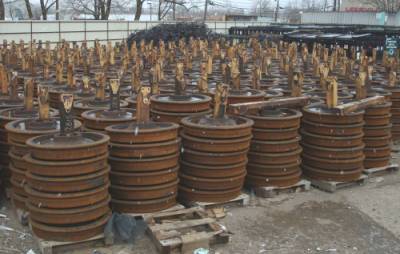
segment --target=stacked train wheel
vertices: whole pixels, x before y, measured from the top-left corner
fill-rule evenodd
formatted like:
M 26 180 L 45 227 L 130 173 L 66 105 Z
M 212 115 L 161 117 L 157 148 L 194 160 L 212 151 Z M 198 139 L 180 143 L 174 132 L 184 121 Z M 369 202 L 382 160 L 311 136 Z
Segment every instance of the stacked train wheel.
M 56 119 L 49 119 L 45 120 L 35 119 L 24 119 L 10 122 L 5 126 L 8 136 L 8 141 L 11 147 L 9 155 L 10 155 L 10 163 L 9 167 L 11 172 L 12 193 L 11 198 L 15 207 L 19 209 L 26 210 L 26 206 L 25 205 L 27 196 L 24 187 L 26 180 L 25 174 L 27 169 L 23 157 L 24 156 L 29 153 L 29 149 L 25 143 L 29 138 L 59 132 L 60 120 Z M 81 125 L 79 121 L 75 121 L 74 125 L 76 130 L 80 128 Z
M 323 104 L 312 104 L 303 108 L 302 129 L 301 129 L 303 153 L 302 154 L 302 167 L 304 175 L 317 180 L 345 182 L 355 180 L 359 178 L 363 170 L 364 155 L 363 130 L 364 121 L 363 120 L 364 111 L 356 111 L 352 113 L 341 115 L 337 113 Z
M 392 103 L 391 112 L 392 115 L 391 120 L 392 126 L 391 130 L 393 141 L 396 141 L 400 140 L 400 89 L 396 87 L 391 88 L 390 86 L 389 88 L 392 94 L 391 95 L 390 99 Z
M 364 140 L 365 146 L 364 151 L 365 157 L 364 166 L 366 169 L 371 168 L 383 167 L 388 165 L 390 160 L 391 152 L 391 112 L 390 114 L 392 102 L 386 102 L 384 103 L 369 107 L 365 110 L 364 121 L 365 121 L 364 132 Z
M 284 187 L 293 185 L 300 181 L 301 172 L 300 165 L 301 161 L 300 156 L 302 149 L 299 143 L 300 139 L 298 132 L 300 125 L 300 119 L 302 115 L 299 111 L 288 109 L 262 109 L 259 113 L 247 116 L 255 122 L 252 131 L 253 137 L 248 155 L 249 161 L 247 168 L 246 186 L 251 188 L 258 187 L 273 186 Z
M 35 235 L 43 240 L 66 241 L 78 241 L 87 239 L 103 233 L 105 226 L 111 215 L 109 204 L 110 199 L 108 190 L 109 186 L 109 167 L 107 162 L 109 137 L 102 133 L 73 133 L 66 135 L 47 135 L 35 137 L 28 140 L 26 144 L 31 152 L 24 156 L 27 170 L 26 176 L 27 182 L 25 189 L 28 197 L 26 205 L 29 212 L 30 224 Z
M 181 165 L 179 191 L 179 199 L 185 203 L 189 203 L 198 201 L 203 202 L 222 202 L 230 200 L 240 195 L 246 174 L 247 154 L 252 136 L 251 132 L 252 120 L 246 118 L 235 116 L 230 116 L 221 118 L 214 118 L 210 115 L 203 116 L 192 116 L 182 119 L 183 130 L 181 134 L 183 146 L 183 150 L 181 160 Z
M 211 112 L 210 107 L 210 103 L 211 99 L 209 96 L 198 94 L 193 94 L 191 95 L 153 95 L 151 98 L 151 112 L 154 120 L 158 122 L 173 122 L 179 124 L 182 118 L 193 115 L 203 115 Z
M 180 139 L 178 136 L 179 125 L 174 123 L 150 122 L 144 123 L 136 123 L 115 125 L 105 128 L 111 139 L 109 162 L 111 166 L 111 171 L 110 175 L 111 183 L 110 191 L 112 198 L 112 205 L 113 211 L 121 212 L 142 213 L 159 211 L 170 207 L 176 204 L 177 191 L 178 185 L 178 166 L 180 147 Z

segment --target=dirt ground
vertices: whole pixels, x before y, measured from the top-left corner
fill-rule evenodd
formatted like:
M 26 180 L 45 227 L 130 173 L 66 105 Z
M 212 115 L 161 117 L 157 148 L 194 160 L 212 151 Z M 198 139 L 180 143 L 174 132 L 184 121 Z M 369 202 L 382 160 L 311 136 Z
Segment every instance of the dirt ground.
M 367 185 L 341 190 L 333 194 L 323 192 L 317 189 L 301 193 L 285 194 L 269 199 L 262 199 L 250 196 L 250 205 L 245 207 L 228 207 L 226 217 L 219 221 L 232 233 L 231 240 L 227 245 L 212 246 L 210 253 L 230 254 L 243 253 L 255 254 L 260 253 L 286 254 L 311 253 L 346 253 L 396 254 L 400 253 L 400 172 L 384 176 L 368 179 Z M 3 200 L 0 211 L 0 254 L 26 253 L 32 249 L 36 254 L 40 253 L 32 237 L 29 228 L 21 226 L 16 220 L 8 202 Z M 147 235 L 141 235 L 132 243 L 128 243 L 115 245 L 110 248 L 86 249 L 77 251 L 72 254 L 151 254 L 157 252 Z M 399 162 L 399 154 L 394 154 L 393 162 Z M 13 231 L 5 230 L 4 227 L 10 227 Z

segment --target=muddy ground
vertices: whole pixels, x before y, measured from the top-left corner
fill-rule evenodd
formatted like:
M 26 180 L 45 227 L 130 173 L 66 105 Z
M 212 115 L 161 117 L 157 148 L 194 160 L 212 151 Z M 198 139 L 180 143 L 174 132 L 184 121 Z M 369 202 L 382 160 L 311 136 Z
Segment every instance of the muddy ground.
M 332 194 L 323 192 L 317 189 L 301 193 L 285 194 L 269 199 L 262 199 L 250 196 L 250 206 L 242 207 L 228 207 L 226 217 L 219 221 L 232 233 L 230 244 L 212 246 L 210 253 L 230 254 L 237 253 L 271 253 L 275 254 L 308 253 L 347 253 L 396 254 L 400 253 L 400 172 L 388 175 L 369 179 L 366 185 L 342 190 Z M 20 226 L 10 208 L 9 202 L 2 200 L 0 213 L 0 253 L 26 253 L 31 250 L 38 254 L 39 250 L 32 237 L 29 228 Z M 147 254 L 158 253 L 150 240 L 146 235 L 142 235 L 133 243 L 119 244 L 109 248 L 86 249 L 73 252 L 75 254 L 107 254 L 111 253 L 120 254 Z M 9 227 L 15 231 L 5 231 L 3 226 Z M 395 162 L 400 160 L 394 157 Z

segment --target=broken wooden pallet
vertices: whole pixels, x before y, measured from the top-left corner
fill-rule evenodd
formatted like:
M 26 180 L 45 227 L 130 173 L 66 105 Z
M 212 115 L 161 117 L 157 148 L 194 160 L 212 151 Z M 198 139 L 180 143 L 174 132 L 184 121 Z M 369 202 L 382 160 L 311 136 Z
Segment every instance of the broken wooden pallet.
M 299 192 L 306 191 L 310 190 L 311 186 L 311 185 L 310 181 L 303 179 L 297 183 L 293 185 L 285 187 L 270 186 L 266 187 L 260 187 L 252 188 L 253 191 L 256 196 L 264 198 L 271 198 L 277 195 L 281 194 L 294 193 Z
M 237 197 L 228 201 L 220 202 L 187 202 L 183 200 L 182 201 L 183 204 L 189 207 L 195 207 L 197 206 L 206 209 L 217 207 L 230 206 L 245 206 L 249 204 L 249 195 L 245 193 L 242 193 Z
M 41 254 L 53 254 L 71 252 L 88 248 L 94 248 L 108 246 L 114 243 L 107 242 L 103 234 L 96 236 L 86 240 L 74 242 L 68 242 L 48 241 L 44 240 L 37 237 L 32 234 L 40 250 Z
M 147 220 L 147 218 L 151 217 L 157 214 L 165 212 L 171 212 L 183 209 L 186 207 L 180 204 L 176 204 L 175 206 L 169 208 L 158 212 L 148 213 L 128 213 L 126 214 L 135 217 L 136 219 L 140 219 Z
M 193 253 L 194 250 L 198 248 L 207 248 L 212 244 L 219 244 L 229 242 L 229 235 L 223 226 L 216 222 L 216 220 L 207 216 L 207 212 L 202 207 L 192 207 L 192 208 L 177 210 L 179 211 L 163 212 L 159 213 L 147 219 L 148 229 L 147 231 L 159 252 L 164 254 L 175 253 Z
M 317 188 L 328 192 L 333 193 L 340 189 L 348 188 L 358 186 L 365 184 L 365 183 L 368 178 L 369 177 L 363 174 L 359 177 L 359 178 L 353 181 L 349 182 L 343 182 L 327 181 L 310 179 L 311 185 Z
M 372 168 L 368 169 L 364 169 L 363 173 L 369 176 L 370 177 L 380 176 L 391 173 L 399 171 L 399 165 L 397 164 L 391 164 L 384 167 Z

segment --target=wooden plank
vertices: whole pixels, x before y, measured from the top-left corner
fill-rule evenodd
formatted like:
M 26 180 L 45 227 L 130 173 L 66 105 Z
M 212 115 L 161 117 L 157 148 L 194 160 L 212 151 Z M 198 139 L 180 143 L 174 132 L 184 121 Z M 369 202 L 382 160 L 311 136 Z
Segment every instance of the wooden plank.
M 96 236 L 86 240 L 75 242 L 64 242 L 50 241 L 46 241 L 35 236 L 34 237 L 35 240 L 42 254 L 53 254 L 69 252 L 77 250 L 81 250 L 85 248 L 93 248 L 106 246 L 105 239 L 103 234 Z
M 239 196 L 231 200 L 223 202 L 187 202 L 184 200 L 181 201 L 184 203 L 188 206 L 197 206 L 201 207 L 205 209 L 209 209 L 210 208 L 223 206 L 236 205 L 245 206 L 249 204 L 249 199 L 250 201 L 249 195 L 245 193 L 241 193 Z
M 301 191 L 309 191 L 311 187 L 311 185 L 310 181 L 303 179 L 297 183 L 293 185 L 285 187 L 277 187 L 273 186 L 269 187 L 261 187 L 253 188 L 255 195 L 259 197 L 267 198 L 271 198 L 277 195 L 285 193 L 293 193 Z
M 395 172 L 399 171 L 399 165 L 397 164 L 391 164 L 389 165 L 384 167 L 372 168 L 368 169 L 364 169 L 363 173 L 369 176 L 370 177 L 379 176 Z
M 360 101 L 342 104 L 335 107 L 335 109 L 339 110 L 340 114 L 344 115 L 345 114 L 353 112 L 358 110 L 362 110 L 370 106 L 385 102 L 386 100 L 384 96 L 376 96 L 372 97 L 360 100 Z
M 164 212 L 172 212 L 182 210 L 186 208 L 183 205 L 179 204 L 178 204 L 174 206 L 164 210 L 158 212 L 150 213 L 128 213 L 128 215 L 129 215 L 136 218 L 142 218 L 142 219 L 147 221 L 148 218 L 153 217 L 157 214 L 160 214 Z
M 368 177 L 369 176 L 363 175 L 362 174 L 359 178 L 353 181 L 349 182 L 341 182 L 329 181 L 325 181 L 309 179 L 312 185 L 320 189 L 328 192 L 333 193 L 340 189 L 348 188 L 363 185 L 366 181 Z
M 273 99 L 266 101 L 249 102 L 245 103 L 230 104 L 228 107 L 228 112 L 234 114 L 245 114 L 248 110 L 255 109 L 260 109 L 264 107 L 273 108 L 279 107 L 298 106 L 302 106 L 307 105 L 310 99 L 308 96 L 301 96 L 303 97 L 298 97 L 279 99 Z
M 153 232 L 161 230 L 174 230 L 191 227 L 202 225 L 215 222 L 215 219 L 211 218 L 203 218 L 201 219 L 197 219 L 185 221 L 178 222 L 172 223 L 168 223 L 156 225 L 149 226 L 150 228 Z
M 193 207 L 191 208 L 174 211 L 168 212 L 164 212 L 156 213 L 152 215 L 152 218 L 157 219 L 155 218 L 170 217 L 175 216 L 192 213 L 195 212 L 200 211 L 203 209 L 199 207 Z

